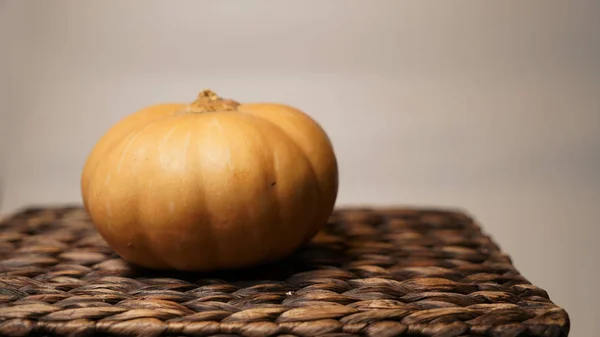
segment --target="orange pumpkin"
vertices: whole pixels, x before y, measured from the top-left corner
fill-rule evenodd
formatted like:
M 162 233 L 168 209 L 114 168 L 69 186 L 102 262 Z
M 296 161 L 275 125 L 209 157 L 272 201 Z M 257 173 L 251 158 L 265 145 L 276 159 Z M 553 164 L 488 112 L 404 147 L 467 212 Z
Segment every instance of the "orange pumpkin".
M 163 104 L 147 107 L 125 118 L 112 127 L 93 148 L 84 166 L 81 179 L 81 192 L 84 205 L 103 238 L 125 260 L 147 268 L 198 271 L 247 267 L 276 260 L 284 257 L 312 238 L 326 223 L 333 209 L 338 190 L 338 171 L 336 158 L 331 143 L 322 128 L 306 114 L 290 106 L 267 103 L 240 103 L 220 98 L 210 91 L 203 91 L 192 104 Z

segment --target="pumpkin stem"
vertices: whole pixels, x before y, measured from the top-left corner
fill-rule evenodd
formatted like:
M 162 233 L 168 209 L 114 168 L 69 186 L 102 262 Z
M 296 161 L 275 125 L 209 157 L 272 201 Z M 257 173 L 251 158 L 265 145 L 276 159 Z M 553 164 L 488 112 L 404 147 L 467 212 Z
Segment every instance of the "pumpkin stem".
M 212 91 L 207 89 L 200 92 L 197 97 L 195 101 L 188 105 L 187 112 L 194 113 L 214 112 L 221 111 L 235 111 L 240 104 L 232 100 L 223 99 L 216 94 Z

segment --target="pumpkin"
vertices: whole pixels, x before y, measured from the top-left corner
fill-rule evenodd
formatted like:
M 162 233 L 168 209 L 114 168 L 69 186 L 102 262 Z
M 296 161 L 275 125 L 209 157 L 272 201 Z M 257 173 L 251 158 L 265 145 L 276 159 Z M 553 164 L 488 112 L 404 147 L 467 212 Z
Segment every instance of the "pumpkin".
M 126 261 L 145 268 L 203 271 L 249 267 L 282 259 L 312 238 L 326 223 L 333 210 L 338 191 L 338 166 L 331 142 L 321 126 L 304 112 L 284 104 L 266 103 L 240 103 L 219 97 L 206 89 L 191 103 L 172 103 L 149 106 L 119 121 L 96 144 L 87 158 L 81 176 L 81 192 L 83 204 L 101 236 Z

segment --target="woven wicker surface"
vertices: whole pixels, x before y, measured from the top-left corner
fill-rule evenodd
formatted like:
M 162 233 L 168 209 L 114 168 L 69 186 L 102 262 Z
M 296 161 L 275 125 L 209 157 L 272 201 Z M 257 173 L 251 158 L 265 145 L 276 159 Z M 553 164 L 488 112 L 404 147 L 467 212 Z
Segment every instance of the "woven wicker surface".
M 326 228 L 308 245 L 286 260 L 270 265 L 242 271 L 211 274 L 158 273 L 134 268 L 118 258 L 96 232 L 85 212 L 76 207 L 28 209 L 18 213 L 0 223 L 0 334 L 12 336 L 31 335 L 106 336 L 194 336 L 217 335 L 252 336 L 519 336 L 566 336 L 570 327 L 567 312 L 551 302 L 546 291 L 531 284 L 515 269 L 511 262 L 468 216 L 458 212 L 420 209 L 391 209 L 383 210 L 351 209 L 337 210 Z

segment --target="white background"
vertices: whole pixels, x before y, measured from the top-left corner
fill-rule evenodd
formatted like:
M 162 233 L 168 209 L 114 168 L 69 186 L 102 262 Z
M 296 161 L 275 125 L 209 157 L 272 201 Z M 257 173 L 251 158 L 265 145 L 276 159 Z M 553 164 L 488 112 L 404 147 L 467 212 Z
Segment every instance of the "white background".
M 338 205 L 416 205 L 460 207 L 475 216 L 532 282 L 548 290 L 553 300 L 568 310 L 573 324 L 571 336 L 592 336 L 597 330 L 600 274 L 598 270 L 600 223 L 600 2 L 554 1 L 441 2 L 367 1 L 0 1 L 0 156 L 1 212 L 6 213 L 26 205 L 79 202 L 79 176 L 85 157 L 96 140 L 117 120 L 143 106 L 166 101 L 191 101 L 200 89 L 210 87 L 222 95 L 242 101 L 278 101 L 299 107 L 315 118 L 329 133 L 339 158 L 341 181 Z

